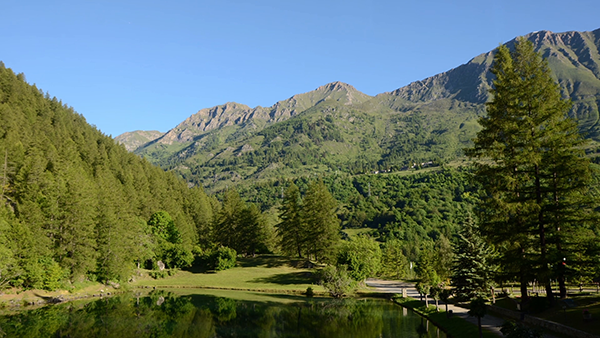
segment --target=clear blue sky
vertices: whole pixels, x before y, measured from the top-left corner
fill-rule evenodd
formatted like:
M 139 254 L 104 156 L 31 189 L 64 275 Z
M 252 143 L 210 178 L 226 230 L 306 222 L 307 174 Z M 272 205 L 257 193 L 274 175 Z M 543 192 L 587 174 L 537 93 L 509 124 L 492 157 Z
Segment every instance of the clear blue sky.
M 220 0 L 172 1 L 134 0 L 72 1 L 3 0 L 0 24 L 0 60 L 16 72 L 24 72 L 28 81 L 73 107 L 106 134 L 118 135 L 124 132 L 142 129 L 166 131 L 200 109 L 232 101 L 254 106 L 269 106 L 294 94 L 306 92 L 333 81 L 345 82 L 370 95 L 393 90 L 413 82 L 456 67 L 514 37 L 538 30 L 561 32 L 573 30 L 588 31 L 600 28 L 600 0 L 440 1 L 356 1 Z

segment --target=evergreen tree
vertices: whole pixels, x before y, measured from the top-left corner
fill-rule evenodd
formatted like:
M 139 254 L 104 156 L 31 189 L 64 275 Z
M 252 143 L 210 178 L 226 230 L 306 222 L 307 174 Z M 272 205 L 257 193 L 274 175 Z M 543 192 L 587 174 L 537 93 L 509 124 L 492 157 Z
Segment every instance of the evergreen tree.
M 407 259 L 404 255 L 402 250 L 403 246 L 402 242 L 397 239 L 392 239 L 385 242 L 382 254 L 382 274 L 388 278 L 399 279 L 404 278 L 408 269 L 409 264 Z
M 241 252 L 240 248 L 241 244 L 241 236 L 244 236 L 240 231 L 242 224 L 242 213 L 246 206 L 235 189 L 232 189 L 225 192 L 224 199 L 220 209 L 216 215 L 214 222 L 214 228 L 215 242 L 223 246 L 232 248 L 238 252 Z
M 96 188 L 91 179 L 81 170 L 71 169 L 66 170 L 62 178 L 65 182 L 65 192 L 59 196 L 59 206 L 62 211 L 59 218 L 60 226 L 59 231 L 55 235 L 56 247 L 55 251 L 61 266 L 70 271 L 72 280 L 83 280 L 88 273 L 94 273 L 96 269 L 96 235 L 95 218 L 97 211 L 97 203 Z
M 10 213 L 4 207 L 0 207 L 0 291 L 12 279 L 13 279 L 18 272 L 17 260 L 11 247 L 11 227 L 10 220 L 5 219 L 10 217 Z
M 305 224 L 302 219 L 301 209 L 302 207 L 300 193 L 298 188 L 293 182 L 285 192 L 280 215 L 281 222 L 277 225 L 277 234 L 279 238 L 281 250 L 288 255 L 296 255 L 301 258 L 305 249 L 307 232 L 305 228 Z
M 307 231 L 307 247 L 308 257 L 312 256 L 316 260 L 331 260 L 336 249 L 336 246 L 340 238 L 340 222 L 336 214 L 337 208 L 337 201 L 335 200 L 321 180 L 310 183 L 303 202 L 302 215 Z
M 132 272 L 136 258 L 136 250 L 130 249 L 136 244 L 135 237 L 140 228 L 133 226 L 135 220 L 130 216 L 126 207 L 128 204 L 125 198 L 117 180 L 106 170 L 100 169 L 98 172 L 99 189 L 98 194 L 98 208 L 96 221 L 97 245 L 97 275 L 99 280 L 105 282 L 110 280 L 117 281 L 126 281 Z
M 252 203 L 242 210 L 240 232 L 240 248 L 242 249 L 241 253 L 254 256 L 259 251 L 266 251 L 266 219 L 255 204 Z
M 565 247 L 567 233 L 576 233 L 594 218 L 592 208 L 595 202 L 585 197 L 590 167 L 580 147 L 583 142 L 575 123 L 567 115 L 572 102 L 562 99 L 559 87 L 553 80 L 547 62 L 535 51 L 532 43 L 520 38 L 511 53 L 506 46 L 499 46 L 491 71 L 496 77 L 491 91 L 493 98 L 487 105 L 487 116 L 479 120 L 483 128 L 477 135 L 473 148 L 466 151 L 472 157 L 484 160 L 478 163 L 475 177 L 482 183 L 487 192 L 481 207 L 482 232 L 500 249 L 504 271 L 520 279 L 522 299 L 527 299 L 527 283 L 533 276 L 545 285 L 548 299 L 552 301 L 553 295 L 550 283 L 551 278 L 561 278 L 561 272 L 553 272 L 550 267 L 560 263 L 555 260 L 569 250 L 580 250 L 575 246 Z
M 478 228 L 474 223 L 469 214 L 461 230 L 455 250 L 454 264 L 452 270 L 452 284 L 455 288 L 454 293 L 456 297 L 459 301 L 468 301 L 486 295 L 491 285 L 492 278 L 491 257 L 491 250 L 488 246 L 478 234 Z

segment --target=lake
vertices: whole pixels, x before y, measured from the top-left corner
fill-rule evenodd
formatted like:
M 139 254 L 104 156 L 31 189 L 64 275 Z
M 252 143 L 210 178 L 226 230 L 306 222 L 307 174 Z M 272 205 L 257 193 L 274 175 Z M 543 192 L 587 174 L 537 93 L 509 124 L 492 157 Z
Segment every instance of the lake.
M 322 298 L 306 298 L 288 295 L 269 295 L 231 291 L 177 290 L 170 292 L 163 290 L 156 290 L 149 294 L 141 295 L 130 294 L 95 300 L 79 301 L 28 310 L 5 312 L 0 317 L 0 337 L 196 337 L 200 338 L 227 337 L 398 337 L 406 338 L 419 337 L 447 337 L 442 331 L 418 315 L 387 300 L 373 299 L 348 299 L 338 300 Z

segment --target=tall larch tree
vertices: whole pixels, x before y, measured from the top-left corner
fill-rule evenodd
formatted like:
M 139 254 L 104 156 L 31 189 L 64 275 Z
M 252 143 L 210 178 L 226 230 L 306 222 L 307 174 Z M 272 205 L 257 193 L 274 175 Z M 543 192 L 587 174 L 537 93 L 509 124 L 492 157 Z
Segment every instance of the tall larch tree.
M 215 242 L 239 251 L 240 243 L 240 238 L 243 234 L 239 232 L 242 222 L 241 217 L 242 211 L 246 208 L 245 204 L 240 197 L 238 192 L 234 189 L 226 191 L 222 205 L 214 220 L 214 238 Z
M 468 155 L 478 160 L 475 177 L 481 182 L 487 193 L 482 202 L 480 215 L 482 232 L 495 244 L 502 254 L 504 271 L 511 271 L 520 280 L 522 299 L 527 299 L 527 282 L 534 277 L 545 285 L 548 299 L 553 302 L 553 295 L 550 279 L 557 277 L 551 266 L 558 264 L 556 251 L 564 253 L 566 245 L 559 245 L 567 232 L 578 232 L 594 217 L 591 208 L 593 201 L 583 197 L 589 177 L 590 165 L 580 149 L 583 142 L 576 125 L 567 115 L 571 107 L 571 101 L 562 99 L 560 89 L 553 79 L 547 63 L 535 50 L 532 43 L 522 38 L 517 40 L 512 52 L 505 46 L 499 46 L 491 71 L 496 76 L 491 91 L 493 99 L 487 103 L 487 116 L 479 119 L 483 129 L 477 134 L 473 148 L 466 151 Z
M 301 258 L 305 250 L 306 236 L 306 231 L 301 213 L 302 203 L 300 193 L 298 187 L 292 182 L 285 192 L 280 215 L 281 222 L 277 225 L 277 233 L 281 249 L 285 253 L 289 255 L 296 255 Z
M 340 221 L 336 213 L 338 204 L 322 181 L 318 180 L 311 183 L 309 186 L 303 201 L 302 216 L 306 225 L 307 235 L 307 243 L 308 256 L 312 256 L 316 260 L 332 260 L 337 244 L 340 239 Z

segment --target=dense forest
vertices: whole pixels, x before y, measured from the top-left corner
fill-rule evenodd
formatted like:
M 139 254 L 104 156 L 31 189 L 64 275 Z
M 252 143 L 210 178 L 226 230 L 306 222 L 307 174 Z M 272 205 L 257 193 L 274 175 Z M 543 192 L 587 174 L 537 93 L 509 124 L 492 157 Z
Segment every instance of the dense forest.
M 337 213 L 343 229 L 363 229 L 382 242 L 392 239 L 398 239 L 405 243 L 404 253 L 415 262 L 422 243 L 433 243 L 442 236 L 448 238 L 457 234 L 461 223 L 468 213 L 472 211 L 479 198 L 480 188 L 471 182 L 467 169 L 455 169 L 438 167 L 430 170 L 414 171 L 411 175 L 393 174 L 349 175 L 342 173 L 320 177 L 339 205 Z M 316 177 L 301 177 L 294 179 L 280 179 L 249 186 L 238 186 L 239 194 L 248 201 L 257 204 L 262 209 L 275 215 L 279 214 L 282 201 L 290 184 L 296 185 L 303 196 Z
M 86 122 L 82 116 L 56 98 L 27 83 L 23 74 L 17 74 L 0 63 L 0 151 L 1 155 L 0 176 L 0 284 L 38 288 L 54 288 L 64 280 L 74 283 L 84 280 L 126 280 L 137 262 L 141 263 L 168 253 L 189 255 L 212 218 L 212 209 L 210 200 L 201 188 L 188 188 L 187 183 L 129 152 Z M 172 219 L 172 230 L 179 235 L 167 241 L 161 239 L 160 230 L 165 224 L 148 222 L 155 213 L 168 214 L 167 227 Z

